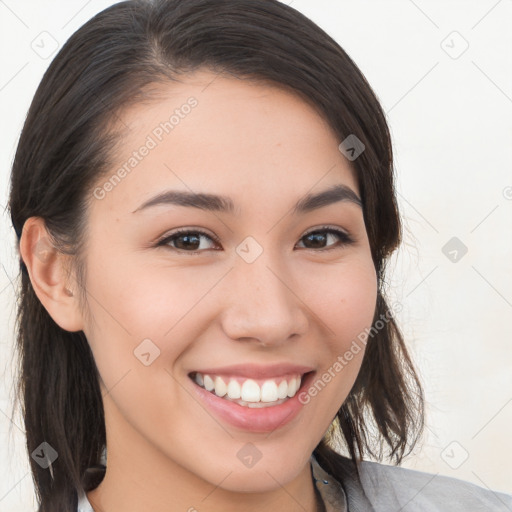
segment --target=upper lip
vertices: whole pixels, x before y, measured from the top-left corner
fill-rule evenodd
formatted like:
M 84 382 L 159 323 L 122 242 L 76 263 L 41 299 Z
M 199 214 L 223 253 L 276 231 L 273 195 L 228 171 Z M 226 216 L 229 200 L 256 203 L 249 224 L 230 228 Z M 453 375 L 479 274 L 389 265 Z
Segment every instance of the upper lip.
M 213 375 L 238 376 L 248 378 L 260 379 L 280 377 L 284 375 L 297 374 L 303 375 L 314 370 L 314 367 L 284 363 L 269 365 L 259 365 L 252 363 L 247 363 L 215 368 L 208 368 L 198 369 L 190 373 L 197 373 Z

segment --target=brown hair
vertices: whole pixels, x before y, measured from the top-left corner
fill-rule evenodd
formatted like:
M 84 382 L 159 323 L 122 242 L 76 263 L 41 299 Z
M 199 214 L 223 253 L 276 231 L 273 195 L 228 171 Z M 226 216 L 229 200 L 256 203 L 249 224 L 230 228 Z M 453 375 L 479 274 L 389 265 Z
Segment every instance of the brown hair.
M 354 133 L 366 149 L 353 163 L 361 192 L 365 222 L 378 281 L 378 294 L 374 322 L 385 314 L 389 321 L 368 341 L 360 372 L 350 394 L 336 415 L 331 435 L 323 439 L 313 452 L 321 464 L 335 476 L 341 477 L 347 464 L 332 443 L 342 440 L 353 462 L 367 455 L 381 459 L 385 447 L 396 464 L 413 448 L 423 430 L 424 399 L 421 385 L 407 352 L 403 338 L 383 295 L 385 262 L 401 241 L 401 224 L 395 196 L 391 139 L 382 108 L 366 79 L 344 50 L 316 24 L 294 9 L 276 0 L 133 0 L 115 4 L 93 17 L 71 36 L 49 66 L 35 94 L 21 134 L 12 169 L 9 209 L 19 243 L 24 222 L 31 216 L 43 217 L 54 244 L 62 251 L 74 256 L 79 283 L 83 284 L 82 254 L 87 210 L 93 185 L 107 172 L 118 136 L 109 128 L 121 109 L 142 100 L 153 83 L 169 83 L 200 67 L 250 80 L 265 80 L 290 89 L 315 106 L 342 141 Z M 101 480 L 88 478 L 87 468 L 98 466 L 106 441 L 103 407 L 97 368 L 84 332 L 66 332 L 56 324 L 35 295 L 25 264 L 21 260 L 21 285 L 17 320 L 18 394 L 21 401 L 29 455 L 45 440 L 59 453 L 49 472 L 30 458 L 40 512 L 76 511 L 78 491 L 93 489 Z

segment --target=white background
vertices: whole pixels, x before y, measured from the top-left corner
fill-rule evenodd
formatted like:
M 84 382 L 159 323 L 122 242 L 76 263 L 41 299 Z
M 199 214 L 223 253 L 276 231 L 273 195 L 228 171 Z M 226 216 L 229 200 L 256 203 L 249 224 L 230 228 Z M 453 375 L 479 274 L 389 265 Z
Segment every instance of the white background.
M 328 32 L 351 56 L 372 85 L 387 114 L 395 146 L 398 197 L 405 228 L 405 242 L 390 264 L 390 302 L 400 301 L 404 308 L 398 319 L 424 382 L 427 400 L 427 434 L 422 443 L 403 465 L 424 471 L 445 474 L 497 490 L 512 492 L 512 265 L 512 0 L 450 1 L 405 0 L 381 1 L 287 0 Z M 51 49 L 51 37 L 58 47 L 89 18 L 114 2 L 108 0 L 70 1 L 0 0 L 1 73 L 0 194 L 1 265 L 0 272 L 0 373 L 0 510 L 7 512 L 35 510 L 32 486 L 20 417 L 11 418 L 12 354 L 15 297 L 13 283 L 18 267 L 14 246 L 15 236 L 6 210 L 10 168 L 23 120 L 39 81 L 54 55 L 42 59 L 32 48 L 37 44 Z M 441 250 L 452 237 L 457 237 L 469 250 L 454 263 Z

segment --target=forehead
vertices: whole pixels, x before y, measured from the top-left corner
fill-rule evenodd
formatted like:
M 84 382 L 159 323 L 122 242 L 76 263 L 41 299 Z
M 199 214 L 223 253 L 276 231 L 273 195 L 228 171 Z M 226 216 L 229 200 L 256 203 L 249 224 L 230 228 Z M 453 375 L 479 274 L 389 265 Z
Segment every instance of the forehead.
M 149 196 L 168 188 L 198 192 L 212 192 L 234 197 L 235 202 L 252 201 L 258 198 L 288 202 L 287 196 L 294 204 L 299 196 L 342 183 L 359 193 L 354 171 L 338 148 L 338 138 L 330 126 L 307 101 L 283 87 L 261 82 L 255 83 L 233 77 L 217 75 L 206 70 L 181 78 L 179 82 L 160 84 L 154 87 L 151 100 L 135 104 L 120 113 L 121 138 L 110 173 L 103 177 L 100 186 L 111 178 L 105 200 L 114 208 L 134 209 Z

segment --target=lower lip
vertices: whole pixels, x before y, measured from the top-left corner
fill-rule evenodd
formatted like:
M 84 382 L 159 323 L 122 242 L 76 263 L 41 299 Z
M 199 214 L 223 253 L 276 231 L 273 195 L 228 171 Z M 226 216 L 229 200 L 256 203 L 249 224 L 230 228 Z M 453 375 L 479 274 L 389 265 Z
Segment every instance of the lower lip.
M 293 420 L 304 406 L 299 400 L 299 396 L 302 390 L 307 388 L 315 372 L 310 372 L 303 379 L 299 389 L 293 397 L 278 405 L 259 408 L 251 408 L 223 399 L 201 387 L 192 380 L 194 389 L 202 401 L 214 414 L 233 426 L 251 432 L 271 432 L 286 425 Z

